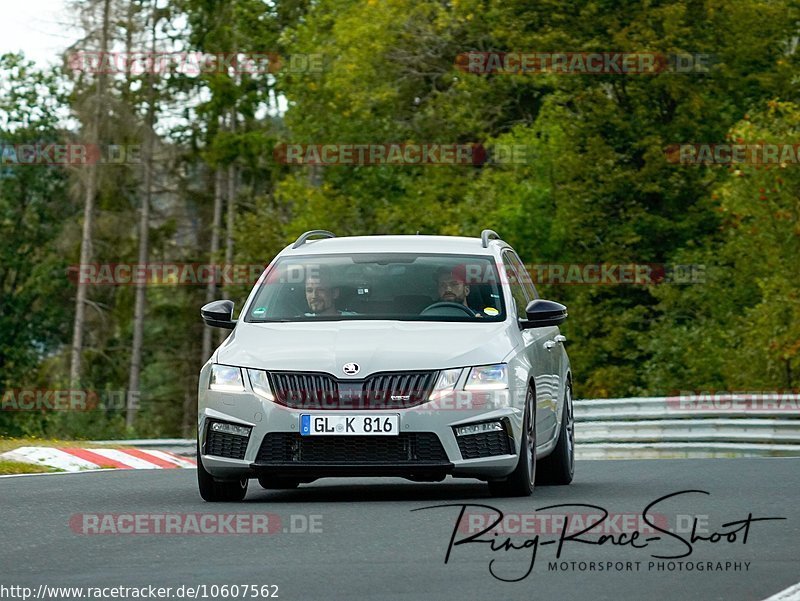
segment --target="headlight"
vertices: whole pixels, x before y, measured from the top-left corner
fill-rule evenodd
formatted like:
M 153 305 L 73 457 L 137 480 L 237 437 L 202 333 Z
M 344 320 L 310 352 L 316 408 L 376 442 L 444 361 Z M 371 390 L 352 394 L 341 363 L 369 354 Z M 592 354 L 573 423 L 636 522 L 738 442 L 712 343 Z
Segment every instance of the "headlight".
M 237 367 L 216 364 L 212 364 L 209 386 L 210 390 L 229 392 L 244 392 L 244 387 L 241 369 Z
M 247 371 L 250 382 L 254 392 L 265 399 L 272 401 L 275 399 L 271 389 L 267 375 L 267 372 L 261 370 L 251 369 L 248 368 Z
M 508 388 L 508 373 L 506 364 L 496 364 L 494 365 L 474 367 L 470 370 L 465 386 L 465 390 L 499 390 Z
M 451 369 L 449 370 L 445 370 L 440 373 L 430 395 L 428 400 L 435 400 L 454 390 L 462 371 L 461 369 Z

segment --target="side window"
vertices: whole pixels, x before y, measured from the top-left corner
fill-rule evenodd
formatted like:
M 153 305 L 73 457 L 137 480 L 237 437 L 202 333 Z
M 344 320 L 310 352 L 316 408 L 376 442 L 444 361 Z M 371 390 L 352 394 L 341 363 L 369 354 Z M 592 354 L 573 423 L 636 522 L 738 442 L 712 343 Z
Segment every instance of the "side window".
M 529 301 L 527 295 L 520 278 L 514 265 L 510 253 L 506 251 L 503 255 L 503 264 L 505 275 L 509 284 L 516 307 L 517 317 L 524 320 L 526 317 L 525 309 Z
M 510 259 L 512 263 L 515 267 L 520 277 L 522 285 L 526 291 L 527 295 L 530 300 L 534 300 L 540 298 L 534 286 L 533 280 L 524 265 L 516 254 L 509 251 Z

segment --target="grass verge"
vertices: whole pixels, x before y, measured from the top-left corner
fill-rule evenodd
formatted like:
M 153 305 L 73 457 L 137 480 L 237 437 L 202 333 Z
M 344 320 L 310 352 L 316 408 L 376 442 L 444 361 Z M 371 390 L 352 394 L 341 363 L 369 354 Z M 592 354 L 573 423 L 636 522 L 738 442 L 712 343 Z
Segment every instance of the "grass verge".
M 29 473 L 45 473 L 62 472 L 63 470 L 47 466 L 8 460 L 0 459 L 0 475 L 28 474 Z
M 90 448 L 103 447 L 108 448 L 109 445 L 99 445 L 84 441 L 50 439 L 32 438 L 10 438 L 0 436 L 0 454 L 22 447 L 32 446 L 43 447 L 73 447 Z M 59 469 L 37 464 L 16 461 L 0 458 L 0 475 L 60 472 L 65 471 Z M 124 448 L 126 445 L 115 445 L 115 447 Z

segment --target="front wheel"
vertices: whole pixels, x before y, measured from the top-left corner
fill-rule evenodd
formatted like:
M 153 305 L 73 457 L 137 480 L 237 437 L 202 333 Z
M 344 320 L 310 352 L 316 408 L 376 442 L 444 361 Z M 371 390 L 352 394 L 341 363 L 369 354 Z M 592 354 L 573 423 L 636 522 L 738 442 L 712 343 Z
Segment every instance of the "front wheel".
M 571 384 L 567 383 L 565 394 L 561 425 L 558 442 L 552 453 L 541 460 L 537 483 L 541 484 L 564 485 L 570 484 L 573 479 L 574 471 L 574 418 L 571 391 Z
M 245 497 L 248 486 L 248 478 L 243 478 L 239 480 L 223 481 L 215 480 L 211 474 L 204 469 L 200 452 L 199 440 L 197 446 L 197 468 L 198 486 L 201 497 L 208 502 L 233 502 L 242 501 Z
M 526 394 L 525 409 L 523 420 L 522 437 L 518 462 L 514 471 L 505 480 L 490 480 L 488 484 L 490 492 L 494 497 L 511 497 L 530 496 L 533 492 L 536 475 L 536 445 L 535 422 L 535 403 L 533 390 L 529 388 Z

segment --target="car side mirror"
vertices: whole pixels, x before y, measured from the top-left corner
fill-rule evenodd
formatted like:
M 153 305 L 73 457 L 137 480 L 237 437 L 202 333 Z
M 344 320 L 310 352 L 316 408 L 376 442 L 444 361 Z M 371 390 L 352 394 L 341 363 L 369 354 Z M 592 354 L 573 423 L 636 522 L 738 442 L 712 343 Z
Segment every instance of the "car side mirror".
M 216 327 L 233 330 L 237 322 L 232 318 L 234 307 L 234 302 L 230 300 L 219 300 L 206 304 L 201 309 L 201 316 L 206 325 Z
M 527 305 L 526 310 L 527 321 L 523 321 L 521 325 L 525 328 L 533 328 L 553 326 L 559 325 L 565 321 L 568 315 L 567 311 L 567 307 L 557 302 L 543 299 L 537 299 L 532 301 Z

